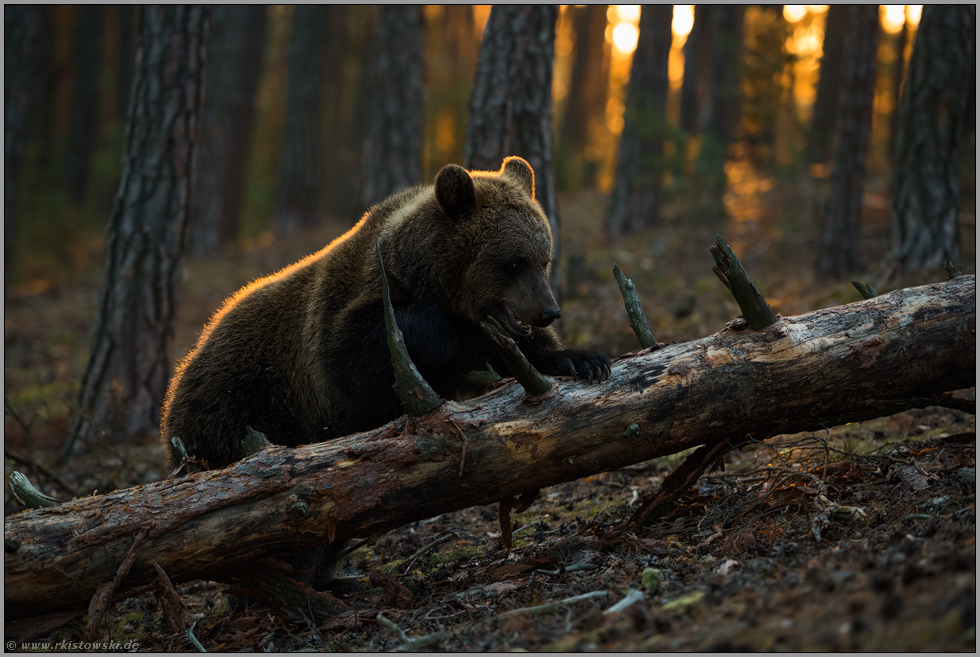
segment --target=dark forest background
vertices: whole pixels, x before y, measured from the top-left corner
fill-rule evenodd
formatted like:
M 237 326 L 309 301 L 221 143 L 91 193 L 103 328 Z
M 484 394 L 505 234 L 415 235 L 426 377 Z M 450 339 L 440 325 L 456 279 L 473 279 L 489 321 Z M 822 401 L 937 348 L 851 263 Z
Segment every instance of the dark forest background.
M 401 185 L 430 181 L 444 163 L 464 162 L 470 98 L 488 6 L 425 6 L 415 22 L 397 18 L 390 29 L 377 7 L 215 7 L 207 50 L 207 86 L 201 118 L 193 205 L 188 228 L 187 251 L 199 255 L 224 246 L 267 244 L 292 230 L 336 221 L 353 224 L 369 205 Z M 669 56 L 659 172 L 666 198 L 700 197 L 710 210 L 730 220 L 745 221 L 741 196 L 750 190 L 764 192 L 796 175 L 826 182 L 831 174 L 838 95 L 847 90 L 846 30 L 846 9 L 823 6 L 750 5 L 731 8 L 677 6 L 663 52 Z M 22 18 L 5 9 L 7 76 L 5 243 L 7 283 L 36 289 L 101 266 L 107 218 L 119 183 L 126 114 L 136 45 L 138 10 L 131 6 L 50 6 L 25 10 Z M 554 34 L 553 121 L 555 184 L 559 193 L 587 190 L 613 195 L 623 125 L 633 140 L 627 91 L 640 17 L 637 6 L 565 6 L 559 10 Z M 867 44 L 872 57 L 862 78 L 871 112 L 865 190 L 886 198 L 892 184 L 898 100 L 918 31 L 921 7 L 883 6 L 874 10 L 858 39 Z M 400 134 L 411 135 L 415 156 L 379 165 L 371 140 L 388 93 L 402 115 Z M 964 197 L 973 197 L 975 143 L 971 126 L 958 139 L 958 163 Z M 415 101 L 405 102 L 383 75 L 416 79 Z M 391 49 L 404 71 L 381 71 L 370 55 Z M 20 126 L 10 112 L 13 93 L 24 108 Z M 636 119 L 653 125 L 656 108 Z

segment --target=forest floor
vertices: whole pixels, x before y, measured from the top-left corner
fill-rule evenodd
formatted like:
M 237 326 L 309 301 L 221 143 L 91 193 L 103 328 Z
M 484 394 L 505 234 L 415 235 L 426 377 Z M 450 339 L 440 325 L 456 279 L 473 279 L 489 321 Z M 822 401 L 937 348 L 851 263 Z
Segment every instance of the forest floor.
M 684 458 L 683 453 L 547 488 L 527 511 L 515 515 L 515 548 L 502 547 L 496 506 L 469 508 L 392 530 L 357 547 L 346 560 L 344 584 L 335 591 L 351 611 L 326 619 L 280 616 L 259 604 L 232 608 L 223 585 L 201 580 L 177 584 L 188 627 L 206 650 L 480 651 L 775 650 L 976 651 L 975 415 L 938 408 L 928 408 L 806 434 L 778 436 L 727 455 L 724 469 L 702 477 L 667 517 L 632 536 L 613 533 L 645 494 L 655 489 Z M 737 307 L 711 270 L 710 244 L 722 232 L 777 313 L 792 315 L 859 299 L 847 280 L 817 282 L 813 275 L 821 190 L 805 180 L 774 186 L 754 184 L 728 196 L 729 220 L 714 225 L 699 208 L 677 201 L 666 206 L 663 225 L 613 244 L 599 234 L 605 199 L 592 193 L 562 196 L 563 246 L 569 262 L 561 328 L 568 344 L 598 346 L 614 356 L 637 348 L 611 271 L 614 262 L 634 281 L 658 340 L 670 343 L 705 337 L 739 314 Z M 94 270 L 31 281 L 5 290 L 5 476 L 21 470 L 47 493 L 62 499 L 137 485 L 165 477 L 162 450 L 156 438 L 124 445 L 92 445 L 65 466 L 55 467 L 87 357 L 87 342 L 97 303 L 99 272 Z M 225 297 L 249 280 L 287 265 L 347 228 L 332 224 L 316 234 L 276 241 L 262 237 L 234 251 L 185 263 L 174 360 L 186 353 L 209 316 Z M 102 641 L 136 641 L 141 651 L 194 651 L 187 633 L 170 628 L 157 600 L 149 595 L 115 602 L 102 624 Z M 875 278 L 888 241 L 887 202 L 872 190 L 866 197 L 860 249 L 869 271 L 856 279 L 879 284 L 879 292 L 946 279 L 939 270 L 883 283 Z M 961 215 L 964 271 L 976 274 L 974 207 Z M 55 642 L 79 637 L 84 610 L 74 621 L 56 630 L 35 631 L 31 640 Z M 5 515 L 20 508 L 5 490 Z M 826 512 L 824 498 L 850 511 Z M 51 467 L 52 477 L 30 463 Z

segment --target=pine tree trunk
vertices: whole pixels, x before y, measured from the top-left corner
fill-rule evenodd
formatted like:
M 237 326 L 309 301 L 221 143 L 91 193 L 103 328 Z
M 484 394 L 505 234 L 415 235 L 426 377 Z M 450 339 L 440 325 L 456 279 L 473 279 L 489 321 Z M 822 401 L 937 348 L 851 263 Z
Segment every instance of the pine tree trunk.
M 323 112 L 322 91 L 326 64 L 325 57 L 329 7 L 321 5 L 295 5 L 289 51 L 289 75 L 285 124 L 280 154 L 272 224 L 277 235 L 285 235 L 319 224 L 321 191 L 324 179 L 325 158 L 323 136 Z
M 13 205 L 26 136 L 28 101 L 32 86 L 31 79 L 37 72 L 35 68 L 41 17 L 40 8 L 35 5 L 12 5 L 4 8 L 5 30 L 4 44 L 5 60 L 4 84 L 5 88 L 5 154 L 4 259 L 5 281 L 9 281 L 12 272 L 15 255 L 16 224 L 14 220 Z
M 421 5 L 381 5 L 379 9 L 378 32 L 368 60 L 369 91 L 367 128 L 364 134 L 361 168 L 361 202 L 364 207 L 369 207 L 384 200 L 388 196 L 420 183 L 424 128 L 424 25 Z
M 901 92 L 906 73 L 904 52 L 908 43 L 910 31 L 906 14 L 906 19 L 899 33 L 895 38 L 895 60 L 892 67 L 893 81 L 892 89 L 893 109 L 889 119 L 889 134 L 888 153 L 890 157 L 894 157 L 898 125 L 898 117 L 901 98 Z
M 923 11 L 898 111 L 893 172 L 891 256 L 905 273 L 940 266 L 947 258 L 957 265 L 960 257 L 958 215 L 959 201 L 959 140 L 972 124 L 976 95 L 975 5 L 925 5 Z
M 194 254 L 210 253 L 237 240 L 241 224 L 241 212 L 245 177 L 250 147 L 256 93 L 261 70 L 267 8 L 263 5 L 216 5 L 213 11 L 205 99 L 202 117 L 192 212 L 188 229 L 188 252 Z
M 558 12 L 556 5 L 494 5 L 484 32 L 476 75 L 470 100 L 470 115 L 466 140 L 466 168 L 497 171 L 507 155 L 518 155 L 527 160 L 535 172 L 535 196 L 550 221 L 554 240 L 551 275 L 552 286 L 559 303 L 561 298 L 560 225 L 553 167 L 552 104 L 552 84 L 555 29 Z
M 99 5 L 81 5 L 75 39 L 75 51 L 76 71 L 68 139 L 68 149 L 65 173 L 65 187 L 69 200 L 77 206 L 84 202 L 88 185 L 90 165 L 99 126 L 102 58 L 103 7 Z
M 160 407 L 169 376 L 181 256 L 190 199 L 191 173 L 203 78 L 204 54 L 210 10 L 201 6 L 142 6 L 132 100 L 128 113 L 121 180 L 109 221 L 98 315 L 91 344 L 91 351 L 65 456 L 70 454 L 80 438 L 119 440 L 157 430 Z
M 695 5 L 694 14 L 694 22 L 684 46 L 684 67 L 681 94 L 679 127 L 689 135 L 695 135 L 700 129 L 698 121 L 699 111 L 700 89 L 704 72 L 703 64 L 707 59 L 709 44 L 704 36 L 706 30 L 707 16 L 710 5 Z
M 699 168 L 709 173 L 710 179 L 718 188 L 714 193 L 720 198 L 726 181 L 724 169 L 728 148 L 733 141 L 735 129 L 738 123 L 740 107 L 739 66 L 742 55 L 744 24 L 744 6 L 730 5 L 716 5 L 708 12 L 707 37 L 711 44 L 707 92 L 702 100 L 702 120 L 704 139 L 702 144 Z
M 746 37 L 740 68 L 743 99 L 741 105 L 741 129 L 738 140 L 744 144 L 749 159 L 757 169 L 771 170 L 776 151 L 777 129 L 782 109 L 781 99 L 784 94 L 783 73 L 792 62 L 785 52 L 785 41 L 792 36 L 780 5 L 764 5 L 748 9 L 756 16 L 752 21 L 746 20 Z
M 851 7 L 844 5 L 829 5 L 825 26 L 825 33 L 817 87 L 806 157 L 809 164 L 828 164 L 832 150 L 832 139 L 836 123 L 838 101 L 841 77 L 841 65 L 845 32 Z
M 860 268 L 857 249 L 861 214 L 867 154 L 872 124 L 877 48 L 880 30 L 878 5 L 856 5 L 851 7 L 844 44 L 841 75 L 841 89 L 835 128 L 833 165 L 816 270 L 819 277 L 841 277 Z
M 743 30 L 744 8 L 732 5 L 722 5 L 712 8 L 708 28 L 712 43 L 710 76 L 712 94 L 709 119 L 706 123 L 706 132 L 710 135 L 725 149 L 731 143 L 738 117 L 740 91 L 739 86 L 738 66 L 741 56 L 743 44 Z
M 645 5 L 641 11 L 639 40 L 633 57 L 626 103 L 625 122 L 620 142 L 615 182 L 607 224 L 607 230 L 613 239 L 653 225 L 658 221 L 664 167 L 663 152 L 666 101 L 669 88 L 668 63 L 672 39 L 671 25 L 673 5 Z

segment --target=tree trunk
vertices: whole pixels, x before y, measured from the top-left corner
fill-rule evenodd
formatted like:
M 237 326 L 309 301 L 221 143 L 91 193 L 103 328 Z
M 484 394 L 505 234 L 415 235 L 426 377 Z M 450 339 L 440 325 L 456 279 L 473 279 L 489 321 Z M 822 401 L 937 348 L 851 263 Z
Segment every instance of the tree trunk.
M 378 29 L 374 46 L 369 49 L 368 76 L 367 128 L 363 134 L 363 154 L 361 164 L 361 203 L 365 208 L 373 206 L 393 194 L 420 183 L 424 128 L 424 25 L 421 5 L 380 5 Z
M 321 5 L 295 5 L 289 51 L 289 77 L 285 123 L 278 170 L 272 224 L 276 233 L 281 236 L 318 225 L 320 220 L 320 191 L 324 182 L 325 160 L 323 133 L 323 113 L 322 90 L 326 67 L 325 57 L 329 7 Z
M 32 85 L 32 77 L 36 75 L 36 59 L 41 16 L 40 6 L 32 5 L 12 5 L 4 8 L 5 28 L 4 48 L 5 54 L 5 72 L 4 76 L 5 94 L 5 195 L 4 220 L 5 227 L 4 254 L 5 281 L 9 281 L 12 273 L 15 253 L 16 225 L 13 214 L 13 205 L 26 136 L 28 101 Z
M 901 98 L 901 92 L 906 73 L 904 52 L 908 43 L 910 31 L 908 26 L 907 7 L 905 9 L 906 18 L 898 35 L 894 37 L 895 60 L 891 70 L 893 75 L 892 90 L 893 109 L 889 119 L 889 130 L 888 153 L 890 158 L 894 158 L 896 137 L 898 128 L 898 117 Z
M 841 66 L 844 42 L 844 34 L 848 24 L 848 17 L 851 10 L 850 6 L 831 4 L 826 17 L 823 45 L 823 54 L 820 61 L 819 76 L 806 154 L 808 164 L 829 164 L 832 149 L 832 140 L 836 124 L 838 100 L 841 83 Z
M 976 72 L 975 33 L 975 5 L 925 5 L 919 26 L 899 107 L 893 171 L 891 257 L 904 273 L 940 266 L 947 258 L 957 265 L 960 258 L 958 217 L 959 201 L 959 142 L 975 115 Z
M 866 160 L 872 124 L 877 48 L 880 30 L 878 5 L 856 5 L 849 8 L 849 16 L 842 59 L 841 90 L 836 121 L 833 164 L 816 271 L 819 277 L 841 277 L 860 268 L 857 250 L 866 168 Z
M 75 41 L 75 55 L 76 71 L 68 139 L 68 148 L 65 172 L 65 187 L 68 198 L 75 206 L 84 203 L 88 185 L 90 164 L 99 127 L 102 57 L 103 8 L 99 5 L 80 5 Z
M 747 156 L 757 169 L 771 169 L 776 150 L 777 128 L 780 117 L 784 90 L 782 82 L 784 70 L 793 62 L 785 52 L 785 42 L 791 35 L 780 5 L 764 5 L 756 7 L 750 7 L 747 11 L 753 14 L 753 20 L 745 19 L 745 41 L 742 58 L 740 63 L 742 99 L 741 108 L 741 133 L 738 138 L 745 148 Z
M 145 536 L 125 583 L 126 590 L 153 581 L 157 562 L 175 582 L 196 578 L 223 579 L 262 557 L 293 552 L 332 540 L 366 536 L 446 512 L 497 501 L 532 490 L 685 450 L 694 446 L 809 431 L 956 400 L 947 392 L 975 384 L 976 277 L 963 275 L 944 283 L 900 290 L 864 301 L 785 318 L 759 332 L 733 325 L 708 338 L 630 354 L 615 362 L 609 381 L 596 386 L 563 378 L 545 395 L 528 398 L 514 382 L 464 404 L 450 402 L 404 426 L 394 422 L 365 433 L 298 448 L 269 447 L 229 467 L 68 502 L 55 507 L 12 515 L 5 518 L 4 593 L 8 620 L 85 605 L 99 584 L 111 579 L 139 534 Z
M 169 375 L 181 257 L 189 203 L 195 132 L 199 111 L 209 10 L 202 7 L 173 6 L 142 6 L 132 101 L 128 112 L 121 181 L 110 216 L 98 314 L 91 345 L 91 351 L 65 455 L 69 455 L 79 439 L 107 438 L 113 441 L 158 430 L 160 402 L 165 393 Z
M 744 8 L 733 5 L 723 5 L 712 8 L 708 28 L 712 43 L 710 76 L 711 80 L 711 98 L 709 118 L 706 122 L 706 132 L 725 148 L 731 143 L 738 118 L 739 94 L 738 64 L 741 58 L 743 42 L 743 28 Z
M 597 121 L 603 123 L 609 86 L 609 58 L 606 54 L 607 5 L 584 5 L 580 6 L 570 6 L 565 10 L 572 12 L 572 24 L 574 32 L 574 54 L 565 109 L 561 127 L 561 137 L 558 145 L 564 156 L 557 157 L 557 167 L 564 167 L 563 184 L 567 187 L 593 188 L 598 167 L 598 160 L 588 160 L 586 151 L 591 141 L 592 127 Z
M 205 98 L 201 127 L 192 212 L 188 229 L 188 252 L 199 255 L 212 252 L 237 240 L 239 235 L 244 184 L 250 150 L 256 93 L 261 71 L 266 19 L 266 5 L 217 5 L 213 10 Z
M 625 122 L 620 141 L 615 181 L 606 228 L 611 237 L 616 238 L 654 225 L 658 219 L 664 167 L 663 144 L 667 95 L 669 88 L 668 63 L 672 39 L 671 25 L 673 5 L 645 5 L 641 11 L 638 43 L 633 58 L 626 101 Z
M 702 99 L 702 120 L 704 139 L 701 146 L 700 168 L 709 174 L 710 180 L 718 188 L 715 193 L 720 197 L 726 181 L 724 169 L 728 148 L 733 141 L 740 110 L 739 65 L 742 55 L 744 24 L 744 6 L 732 5 L 716 5 L 708 12 L 707 37 L 711 44 L 707 92 Z
M 465 166 L 471 169 L 498 170 L 505 156 L 518 155 L 528 161 L 535 173 L 535 197 L 550 221 L 554 241 L 551 275 L 552 286 L 559 303 L 561 290 L 560 243 L 560 224 L 553 168 L 552 109 L 552 84 L 555 30 L 558 10 L 556 5 L 495 5 L 492 10 L 483 36 L 477 70 L 470 101 L 470 119 L 467 129 Z
M 699 131 L 700 127 L 698 123 L 700 91 L 703 75 L 704 63 L 707 59 L 707 49 L 711 46 L 704 37 L 707 20 L 707 13 L 710 9 L 710 5 L 695 5 L 694 14 L 694 22 L 684 46 L 684 68 L 681 92 L 680 111 L 680 128 L 689 135 L 694 135 Z

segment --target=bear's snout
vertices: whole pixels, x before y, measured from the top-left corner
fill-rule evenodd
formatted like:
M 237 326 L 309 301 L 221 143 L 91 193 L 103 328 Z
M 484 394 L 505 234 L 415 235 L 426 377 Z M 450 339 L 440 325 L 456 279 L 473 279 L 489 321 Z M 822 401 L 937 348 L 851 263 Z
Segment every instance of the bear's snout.
M 535 325 L 539 327 L 547 327 L 554 321 L 561 317 L 560 309 L 556 306 L 554 306 L 544 310 L 540 315 Z

